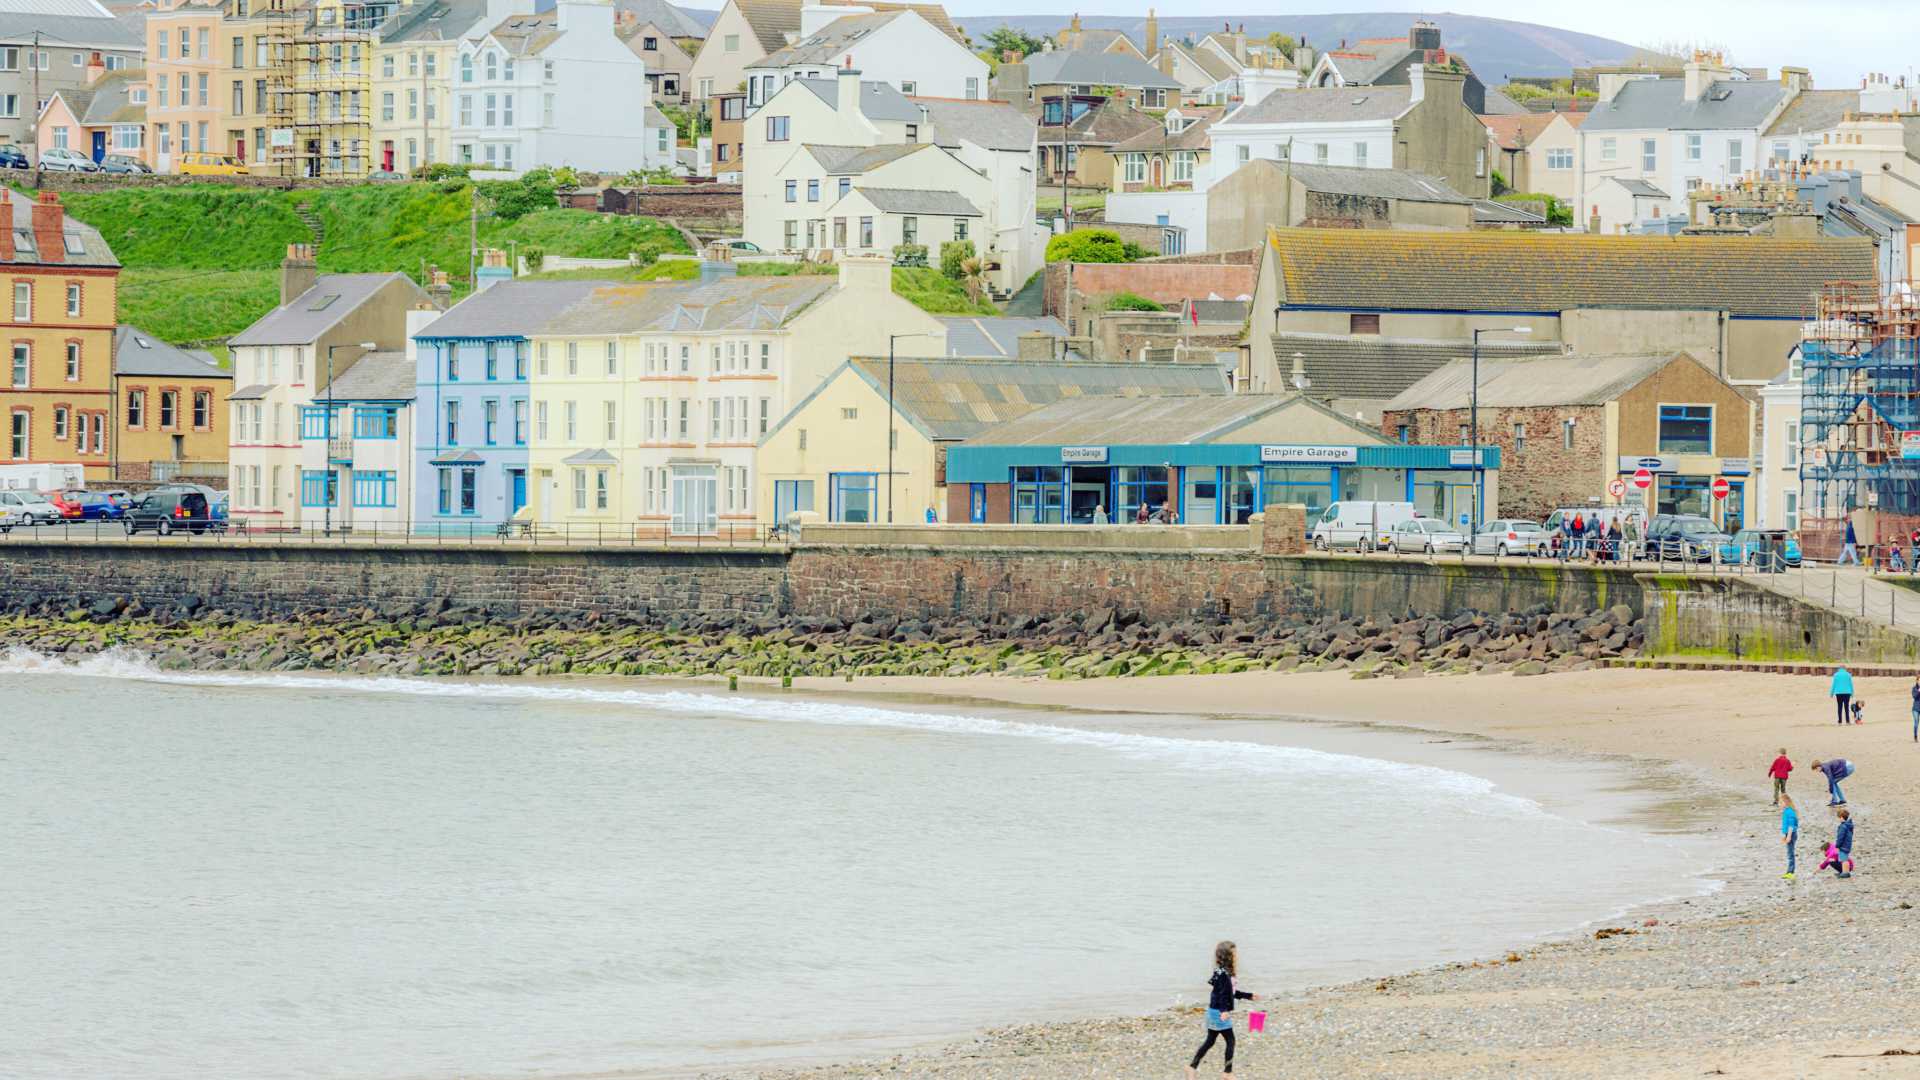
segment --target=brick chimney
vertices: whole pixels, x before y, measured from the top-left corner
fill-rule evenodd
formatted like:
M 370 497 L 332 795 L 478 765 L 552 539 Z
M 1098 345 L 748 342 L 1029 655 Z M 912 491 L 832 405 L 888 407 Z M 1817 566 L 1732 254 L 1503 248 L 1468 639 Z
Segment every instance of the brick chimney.
M 1148 56 L 1154 55 L 1160 48 L 1159 26 L 1155 10 L 1150 7 L 1147 15 L 1145 28 L 1146 44 L 1146 52 Z
M 288 244 L 287 255 L 282 267 L 280 302 L 284 306 L 317 284 L 317 269 L 312 246 L 307 244 Z
M 96 51 L 91 53 L 85 69 L 85 75 L 86 85 L 90 86 L 94 84 L 104 75 L 106 68 L 101 53 Z
M 31 224 L 40 263 L 60 263 L 65 261 L 66 253 L 63 237 L 64 210 L 56 192 L 41 192 L 31 210 Z
M 425 291 L 436 308 L 443 311 L 451 307 L 452 289 L 448 272 L 434 268 L 430 275 L 430 282 Z
M 7 190 L 0 190 L 0 262 L 11 262 L 16 255 L 14 232 L 14 194 Z

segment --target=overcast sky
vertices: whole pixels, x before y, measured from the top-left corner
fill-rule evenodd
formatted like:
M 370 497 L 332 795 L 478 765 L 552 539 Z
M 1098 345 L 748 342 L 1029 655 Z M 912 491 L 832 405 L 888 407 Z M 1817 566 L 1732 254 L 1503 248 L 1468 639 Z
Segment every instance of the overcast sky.
M 1777 69 L 1785 64 L 1809 67 L 1817 86 L 1836 89 L 1855 87 L 1868 70 L 1900 75 L 1920 65 L 1920 35 L 1914 32 L 1920 5 L 1908 0 L 1555 0 L 1532 0 L 1524 5 L 1507 0 L 1448 0 L 1445 11 L 1521 20 L 1606 36 L 1630 44 L 1693 42 L 1724 44 L 1733 63 Z M 1163 15 L 1315 14 L 1362 10 L 1407 11 L 1417 6 L 1380 0 L 1205 0 L 1199 3 L 1164 0 L 1103 0 L 1084 2 L 1038 0 L 1025 11 L 1077 8 L 1083 14 L 1142 15 L 1152 5 Z M 1002 0 L 946 0 L 946 8 L 956 17 L 1015 13 L 1018 6 Z

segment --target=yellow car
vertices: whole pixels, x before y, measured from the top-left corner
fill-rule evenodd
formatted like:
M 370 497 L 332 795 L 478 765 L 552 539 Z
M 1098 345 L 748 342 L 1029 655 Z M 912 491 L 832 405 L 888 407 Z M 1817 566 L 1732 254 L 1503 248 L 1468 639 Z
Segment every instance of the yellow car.
M 228 155 L 205 153 L 188 153 L 181 156 L 178 172 L 184 175 L 247 175 L 249 171 L 247 166 L 236 158 Z

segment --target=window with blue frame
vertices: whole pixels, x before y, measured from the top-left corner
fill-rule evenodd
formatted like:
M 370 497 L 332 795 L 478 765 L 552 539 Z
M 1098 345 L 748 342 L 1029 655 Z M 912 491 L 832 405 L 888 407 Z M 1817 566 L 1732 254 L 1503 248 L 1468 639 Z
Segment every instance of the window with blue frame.
M 393 508 L 396 504 L 396 473 L 392 471 L 371 471 L 355 470 L 352 475 L 352 497 L 355 506 L 365 508 Z
M 981 483 L 970 484 L 969 501 L 969 520 L 973 523 L 986 523 L 987 507 L 986 485 Z
M 812 511 L 814 507 L 814 482 L 810 480 L 775 480 L 774 488 L 775 523 L 784 524 L 790 514 L 799 511 Z
M 1140 508 L 1144 504 L 1150 514 L 1161 509 L 1169 497 L 1168 469 L 1164 466 L 1122 467 L 1114 469 L 1116 500 L 1114 522 L 1137 521 Z
M 338 416 L 344 412 L 344 407 L 337 407 L 332 411 L 335 416 L 335 422 L 329 425 L 328 418 L 329 410 L 324 407 L 306 406 L 301 411 L 302 439 L 320 439 L 329 438 L 339 429 Z
M 483 402 L 483 432 L 485 444 L 491 446 L 497 444 L 499 404 L 497 399 L 488 399 Z
M 353 419 L 353 434 L 356 439 L 397 439 L 398 405 L 361 405 L 354 408 Z
M 1225 500 L 1222 507 L 1223 523 L 1244 524 L 1249 520 L 1252 514 L 1263 511 L 1264 507 L 1258 504 L 1263 488 L 1263 469 L 1258 466 L 1227 466 L 1223 470 Z
M 1309 520 L 1333 501 L 1333 470 L 1326 467 L 1281 467 L 1269 466 L 1264 469 L 1265 495 L 1262 509 L 1268 505 L 1300 504 L 1307 506 Z
M 447 343 L 447 382 L 459 381 L 459 346 L 454 343 Z
M 485 344 L 485 379 L 492 382 L 498 378 L 498 359 L 497 354 L 498 342 L 489 340 Z
M 1659 408 L 1658 452 L 1662 454 L 1712 454 L 1713 407 L 1709 405 L 1677 405 L 1661 404 Z
M 446 446 L 457 446 L 459 442 L 458 436 L 459 432 L 460 404 L 459 400 L 450 400 L 445 403 L 445 418 Z
M 1065 482 L 1065 469 L 1057 466 L 1015 467 L 1014 475 L 1012 518 L 1015 523 L 1030 524 L 1065 524 L 1066 487 Z
M 444 515 L 473 515 L 477 513 L 477 480 L 478 470 L 473 468 L 439 468 L 437 472 L 437 512 Z
M 830 473 L 830 520 L 834 522 L 861 523 L 875 523 L 878 509 L 878 473 Z
M 514 351 L 514 379 L 524 381 L 527 377 L 527 342 L 523 340 L 518 340 L 513 343 Z
M 336 506 L 338 498 L 338 473 L 330 470 L 324 471 L 304 470 L 302 474 L 302 507 L 319 508 Z

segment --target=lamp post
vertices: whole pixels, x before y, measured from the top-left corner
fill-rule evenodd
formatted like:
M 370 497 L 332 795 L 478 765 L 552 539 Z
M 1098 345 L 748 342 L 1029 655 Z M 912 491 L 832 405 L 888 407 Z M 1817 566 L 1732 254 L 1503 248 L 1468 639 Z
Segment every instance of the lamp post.
M 1477 533 L 1484 497 L 1483 459 L 1480 447 L 1478 423 L 1478 375 L 1480 336 L 1484 333 L 1498 333 L 1531 334 L 1531 327 L 1523 326 L 1478 328 L 1472 330 L 1472 356 L 1470 410 L 1470 439 L 1469 449 L 1473 456 L 1474 484 L 1475 498 L 1470 521 L 1469 536 L 1469 546 L 1473 534 Z
M 895 376 L 895 342 L 900 339 L 930 337 L 934 335 L 926 332 L 889 334 L 887 396 L 889 411 L 887 430 L 886 480 L 887 486 L 887 524 L 894 523 L 893 495 L 894 489 L 894 458 L 896 438 L 894 398 Z
M 323 514 L 323 527 L 325 534 L 331 536 L 331 510 L 337 485 L 334 481 L 333 441 L 334 409 L 334 352 L 340 345 L 330 343 L 327 347 L 327 383 L 323 429 L 323 452 L 327 475 L 327 486 L 323 488 L 322 495 L 325 500 Z M 376 342 L 362 342 L 357 345 L 364 354 L 379 348 Z

